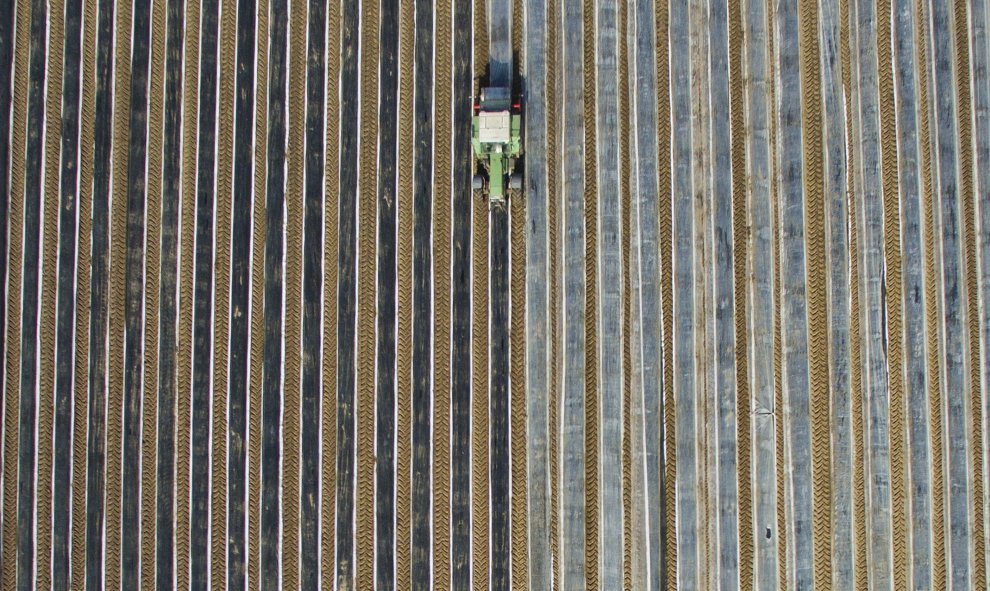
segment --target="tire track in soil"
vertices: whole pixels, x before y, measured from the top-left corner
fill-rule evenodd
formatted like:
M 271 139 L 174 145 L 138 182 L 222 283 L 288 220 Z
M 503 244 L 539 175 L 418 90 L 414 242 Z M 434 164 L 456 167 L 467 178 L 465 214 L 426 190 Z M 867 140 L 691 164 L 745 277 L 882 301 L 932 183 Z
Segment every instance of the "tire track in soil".
M 354 532 L 356 553 L 356 589 L 372 589 L 374 585 L 374 512 L 375 420 L 376 285 L 377 149 L 378 127 L 377 78 L 376 74 L 379 60 L 379 15 L 377 2 L 361 7 L 360 114 L 358 204 L 358 325 L 357 342 L 358 376 L 356 413 L 357 475 L 355 495 L 356 523 Z
M 598 332 L 597 311 L 598 207 L 596 128 L 593 123 L 596 119 L 596 61 L 595 0 L 583 0 L 584 8 L 583 38 L 584 84 L 585 155 L 584 166 L 585 188 L 585 273 L 586 279 L 584 328 L 585 332 L 585 471 L 586 480 L 585 501 L 585 515 L 586 531 L 585 552 L 586 582 L 589 589 L 597 589 L 599 585 L 599 486 L 599 462 L 598 458 L 599 442 Z
M 232 393 L 228 388 L 229 361 L 231 349 L 231 259 L 232 255 L 231 226 L 232 201 L 234 197 L 233 178 L 234 123 L 233 116 L 235 97 L 234 89 L 237 0 L 221 0 L 220 48 L 219 55 L 219 112 L 217 147 L 217 182 L 215 210 L 214 296 L 213 405 L 211 444 L 211 569 L 210 580 L 212 588 L 224 588 L 227 581 L 227 536 L 228 404 Z
M 261 555 L 262 465 L 264 372 L 265 326 L 264 308 L 265 302 L 265 246 L 267 242 L 266 200 L 268 147 L 268 56 L 269 16 L 267 10 L 258 10 L 256 28 L 255 107 L 254 148 L 254 179 L 252 197 L 250 312 L 250 381 L 248 397 L 248 487 L 247 576 L 249 589 L 259 589 L 261 584 Z
M 190 497 L 191 473 L 190 457 L 191 437 L 193 315 L 193 287 L 195 198 L 196 192 L 198 118 L 199 98 L 199 58 L 200 0 L 187 0 L 186 5 L 185 24 L 183 102 L 183 150 L 181 202 L 180 275 L 178 360 L 177 443 L 176 459 L 177 469 L 176 498 L 176 587 L 186 588 L 190 585 L 191 501 Z
M 308 3 L 306 46 L 304 191 L 302 253 L 303 264 L 302 291 L 302 353 L 300 453 L 301 457 L 300 508 L 300 587 L 306 589 L 319 588 L 322 569 L 320 562 L 320 500 L 321 470 L 321 426 L 322 404 L 330 405 L 329 398 L 323 396 L 322 371 L 326 364 L 323 355 L 324 310 L 323 306 L 324 274 L 327 267 L 324 256 L 326 164 L 325 160 L 326 96 L 326 35 L 328 23 L 325 3 L 317 1 Z
M 375 455 L 374 428 L 370 426 L 375 424 L 375 268 L 375 233 L 377 214 L 377 145 L 378 81 L 378 3 L 361 5 L 360 107 L 360 136 L 358 140 L 358 227 L 357 275 L 358 285 L 357 308 L 357 397 L 356 412 L 357 480 L 354 501 L 356 519 L 354 528 L 355 558 L 355 580 L 357 589 L 371 589 L 374 585 L 375 482 L 374 477 Z
M 220 551 L 226 552 L 228 559 L 226 585 L 235 589 L 245 589 L 249 560 L 248 515 L 255 517 L 248 502 L 252 489 L 250 482 L 249 446 L 255 442 L 249 430 L 249 412 L 256 406 L 251 399 L 251 371 L 252 319 L 251 315 L 252 281 L 252 220 L 256 171 L 254 159 L 256 147 L 254 123 L 259 112 L 255 103 L 256 28 L 257 16 L 250 1 L 238 0 L 236 29 L 236 95 L 234 108 L 233 185 L 232 203 L 231 258 L 230 332 L 229 359 L 230 368 L 229 411 L 230 423 L 229 442 L 227 526 L 229 543 Z M 263 284 L 263 277 L 256 280 Z
M 526 252 L 525 230 L 526 222 L 525 201 L 522 191 L 517 191 L 515 200 L 510 202 L 510 421 L 511 463 L 511 584 L 514 589 L 528 589 L 529 554 L 528 549 L 527 503 L 526 404 L 526 372 L 525 290 Z M 523 41 L 524 37 L 523 0 L 512 0 L 512 34 L 511 39 L 513 52 L 514 86 L 519 89 L 523 89 L 522 66 L 525 58 Z
M 867 580 L 865 555 L 866 551 L 865 485 L 864 465 L 861 460 L 864 456 L 864 434 L 861 363 L 855 362 L 850 364 L 850 381 L 851 387 L 850 414 L 853 442 L 853 538 L 853 582 Z M 840 53 L 843 88 L 850 89 L 852 76 L 851 60 L 850 17 L 849 7 L 846 0 L 839 0 L 840 42 Z M 858 280 L 850 280 L 850 326 L 849 343 L 850 359 L 860 360 L 860 322 Z M 846 177 L 846 195 L 848 206 L 847 219 L 851 225 L 857 219 L 853 192 L 855 167 L 854 158 L 847 158 Z M 852 112 L 852 99 L 849 92 L 844 92 L 846 154 L 853 154 L 852 118 L 848 114 Z M 849 230 L 849 278 L 858 278 L 859 257 L 856 231 Z
M 981 402 L 980 342 L 978 264 L 974 182 L 973 178 L 974 142 L 970 85 L 971 69 L 968 27 L 970 9 L 967 3 L 956 3 L 954 7 L 956 74 L 956 91 L 958 95 L 959 179 L 963 221 L 962 236 L 964 243 L 963 262 L 965 266 L 966 281 L 969 353 L 970 357 L 970 435 L 972 475 L 971 516 L 972 530 L 973 582 L 976 587 L 986 586 L 986 540 L 984 534 L 984 462 L 980 456 L 983 450 L 983 408 Z
M 522 192 L 517 190 L 510 200 L 511 263 L 510 286 L 510 335 L 515 337 L 511 339 L 510 352 L 510 405 L 511 477 L 511 547 L 512 574 L 511 589 L 528 589 L 528 556 L 526 508 L 527 504 L 526 457 L 526 386 L 525 363 L 526 340 L 525 325 L 525 285 L 526 255 L 525 244 L 526 206 Z
M 7 349 L 4 396 L 3 531 L 3 557 L 2 576 L 4 589 L 15 589 L 17 580 L 16 561 L 18 537 L 17 503 L 18 466 L 14 458 L 19 457 L 18 413 L 20 392 L 21 324 L 21 289 L 23 282 L 22 249 L 14 248 L 9 250 L 6 302 L 6 341 Z M 25 183 L 25 154 L 28 82 L 27 69 L 27 51 L 13 51 L 14 55 L 12 106 L 10 172 L 8 224 L 8 244 L 22 244 L 23 235 L 24 201 L 22 197 Z M 29 42 L 28 20 L 31 10 L 27 2 L 19 2 L 13 19 L 14 25 L 14 46 L 19 49 Z
M 321 388 L 323 395 L 322 420 L 322 496 L 321 500 L 322 538 L 322 588 L 333 589 L 336 575 L 336 550 L 335 546 L 337 455 L 337 413 L 338 355 L 337 336 L 338 320 L 337 305 L 338 301 L 339 213 L 337 205 L 340 197 L 340 135 L 341 3 L 330 3 L 327 12 L 327 50 L 325 124 L 326 124 L 324 174 L 325 189 L 324 198 L 324 235 L 323 332 L 323 381 Z
M 784 439 L 783 418 L 781 324 L 781 317 L 779 306 L 781 300 L 780 233 L 778 221 L 780 217 L 779 199 L 780 195 L 779 183 L 777 177 L 780 167 L 778 161 L 777 72 L 776 37 L 776 8 L 772 2 L 767 5 L 767 51 L 770 88 L 768 120 L 769 118 L 771 154 L 770 165 L 772 182 L 771 187 L 772 218 L 773 224 L 773 300 L 775 304 L 774 311 L 774 411 L 777 511 L 777 521 L 774 529 L 777 534 L 777 558 L 778 562 L 777 585 L 786 585 L 787 577 L 787 543 L 785 508 Z
M 917 0 L 914 9 L 916 24 L 914 42 L 917 60 L 919 120 L 918 135 L 921 158 L 923 232 L 925 233 L 925 267 L 924 272 L 926 315 L 928 386 L 930 445 L 935 452 L 931 455 L 932 563 L 931 581 L 933 588 L 946 588 L 944 495 L 942 418 L 941 409 L 941 372 L 938 348 L 937 266 L 936 261 L 937 246 L 935 241 L 934 200 L 931 142 L 929 123 L 932 112 L 932 105 L 929 101 L 928 69 L 930 49 L 927 43 L 927 17 L 925 0 Z
M 660 589 L 666 589 L 668 582 L 677 582 L 676 511 L 676 418 L 674 401 L 673 322 L 672 201 L 669 197 L 672 193 L 671 166 L 660 165 L 658 170 L 659 224 L 658 250 L 662 281 L 660 287 L 662 323 L 663 395 L 662 405 L 663 429 L 660 440 L 665 442 L 662 459 L 664 486 L 661 510 L 664 514 L 661 536 L 661 568 Z M 669 0 L 655 0 L 655 32 L 658 146 L 657 163 L 671 163 L 671 155 L 669 29 Z
M 127 239 L 129 118 L 118 114 L 131 112 L 131 37 L 127 35 L 115 35 L 115 47 L 113 96 L 112 145 L 113 162 L 111 174 L 109 292 L 109 366 L 108 378 L 106 460 L 105 585 L 109 588 L 119 588 L 122 582 L 121 564 L 123 537 L 122 527 L 123 475 L 123 403 L 125 395 L 125 320 Z M 116 3 L 115 29 L 119 31 L 131 31 L 131 4 Z
M 631 226 L 632 188 L 632 137 L 630 129 L 631 113 L 630 105 L 629 42 L 632 29 L 629 23 L 629 4 L 622 2 L 618 8 L 618 67 L 619 85 L 618 106 L 620 153 L 620 180 L 622 297 L 621 333 L 623 337 L 622 353 L 622 475 L 623 523 L 623 585 L 626 590 L 632 587 L 633 552 L 632 496 L 633 486 L 631 466 L 632 458 L 632 413 L 631 409 L 633 381 L 632 350 L 633 333 L 632 324 L 632 268 L 630 254 L 632 234 Z
M 403 163 L 398 172 L 398 311 L 398 331 L 396 373 L 397 384 L 396 459 L 396 542 L 395 549 L 396 571 L 396 589 L 412 590 L 411 547 L 411 468 L 412 450 L 411 439 L 412 417 L 412 305 L 413 199 L 413 124 L 414 2 L 406 1 L 400 4 L 399 27 L 400 31 L 399 52 L 399 162 Z
M 489 502 L 490 487 L 489 478 L 489 309 L 489 219 L 487 202 L 476 192 L 472 199 L 473 251 L 473 279 L 472 360 L 473 370 L 472 453 L 472 505 L 473 589 L 481 591 L 489 588 L 489 529 L 490 525 Z M 481 78 L 486 74 L 488 63 L 487 0 L 474 0 L 474 95 L 478 95 Z
M 732 167 L 732 238 L 734 257 L 733 265 L 734 297 L 735 368 L 737 433 L 737 480 L 739 523 L 738 568 L 740 589 L 753 588 L 755 549 L 754 536 L 749 534 L 751 526 L 757 532 L 753 519 L 753 492 L 751 484 L 753 447 L 751 422 L 752 400 L 749 385 L 749 363 L 747 297 L 747 265 L 749 258 L 749 238 L 747 203 L 745 86 L 745 74 L 743 70 L 743 58 L 745 43 L 741 2 L 728 5 L 729 88 Z
M 287 147 L 286 158 L 284 262 L 284 339 L 282 407 L 282 438 L 281 442 L 282 478 L 281 482 L 282 574 L 280 584 L 290 589 L 300 586 L 300 523 L 301 501 L 300 493 L 301 411 L 302 311 L 304 197 L 306 73 L 307 57 L 307 14 L 305 2 L 289 2 L 288 61 L 288 118 L 286 122 Z
M 11 251 L 9 247 L 11 196 L 12 106 L 13 82 L 16 75 L 13 67 L 15 26 L 15 9 L 13 3 L 9 2 L 0 7 L 0 68 L 8 73 L 0 84 L 0 134 L 8 140 L 0 145 L 0 301 L 3 305 L 0 311 L 0 356 L 0 397 L 0 413 L 5 414 L 5 401 L 9 399 L 8 393 L 7 372 L 7 326 L 9 305 L 8 298 L 8 278 L 11 274 L 9 267 Z M 5 498 L 3 492 L 6 488 L 4 484 L 6 463 L 4 454 L 0 452 L 0 499 Z M 6 513 L 0 513 L 0 559 L 7 556 L 3 544 Z M 0 449 L 4 449 L 2 441 L 5 421 L 0 426 Z M 0 565 L 0 586 L 3 582 L 5 569 Z
M 887 316 L 886 344 L 888 372 L 889 412 L 889 438 L 891 530 L 893 548 L 892 579 L 894 588 L 908 588 L 908 551 L 910 543 L 907 523 L 910 518 L 907 497 L 909 486 L 906 465 L 905 400 L 902 301 L 902 272 L 899 181 L 898 176 L 896 114 L 894 79 L 892 56 L 894 40 L 892 32 L 893 16 L 890 0 L 881 0 L 877 7 L 877 44 L 879 88 L 880 149 L 884 218 L 884 257 Z
M 163 181 L 165 100 L 163 100 L 165 71 L 168 67 L 165 58 L 165 44 L 168 33 L 166 26 L 166 2 L 157 2 L 152 5 L 150 80 L 148 105 L 150 111 L 148 133 L 146 228 L 145 248 L 146 258 L 144 302 L 145 321 L 144 351 L 146 364 L 142 408 L 143 416 L 141 474 L 141 532 L 140 587 L 149 590 L 155 587 L 157 570 L 157 504 L 159 481 L 158 450 L 161 434 L 157 428 L 161 379 L 160 374 L 163 353 L 160 338 L 162 323 L 161 289 L 163 260 L 162 253 L 162 236 L 168 231 L 162 222 L 162 205 L 165 186 Z M 174 253 L 174 243 L 169 250 Z
M 553 589 L 558 589 L 560 582 L 560 506 L 559 483 L 560 479 L 559 442 L 560 369 L 563 365 L 559 343 L 560 311 L 562 307 L 559 264 L 560 252 L 559 230 L 561 221 L 558 217 L 561 194 L 558 173 L 558 89 L 561 82 L 557 66 L 562 44 L 558 26 L 560 15 L 557 2 L 547 2 L 546 37 L 547 41 L 546 60 L 546 145 L 548 252 L 549 263 L 548 276 L 549 309 L 553 311 L 548 317 L 549 327 L 549 353 L 550 365 L 548 379 L 548 437 L 550 493 L 550 566 Z
M 59 198 L 62 88 L 63 83 L 64 0 L 56 0 L 49 5 L 46 73 L 44 151 L 42 167 L 44 182 L 41 192 L 41 208 L 43 234 L 42 261 L 39 267 L 41 282 L 40 332 L 37 340 L 40 351 L 37 411 L 35 508 L 37 512 L 36 525 L 36 585 L 41 588 L 51 587 L 52 545 L 52 511 L 54 412 L 54 397 L 56 362 L 56 306 L 60 203 Z
M 450 254 L 451 236 L 450 222 L 451 214 L 451 154 L 448 146 L 451 135 L 452 47 L 451 23 L 453 18 L 451 0 L 437 0 L 435 7 L 434 65 L 435 71 L 434 132 L 437 147 L 434 152 L 433 223 L 434 339 L 433 432 L 433 585 L 439 589 L 448 589 L 450 585 L 450 407 L 451 299 Z
M 622 537 L 623 541 L 622 564 L 623 589 L 633 589 L 633 548 L 632 497 L 633 489 L 632 460 L 632 403 L 633 375 L 632 346 L 633 339 L 632 306 L 633 291 L 631 275 L 633 267 L 630 263 L 631 240 L 633 231 L 631 223 L 632 185 L 632 160 L 634 156 L 631 150 L 632 140 L 630 126 L 632 114 L 630 109 L 629 42 L 632 31 L 629 21 L 629 2 L 619 2 L 617 24 L 618 59 L 617 64 L 618 83 L 619 161 L 621 275 L 622 279 L 621 319 L 622 351 L 621 363 L 622 389 L 621 413 L 622 515 Z M 638 525 L 645 528 L 645 524 Z
M 76 262 L 75 367 L 72 437 L 72 490 L 70 560 L 68 587 L 80 587 L 85 585 L 86 567 L 86 504 L 88 388 L 89 370 L 89 328 L 91 312 L 88 304 L 91 300 L 91 278 L 93 207 L 93 183 L 80 181 L 93 178 L 94 139 L 95 97 L 95 85 L 94 81 L 96 33 L 96 0 L 86 0 L 83 7 L 81 90 L 81 113 L 79 150 L 77 256 Z
M 799 46 L 801 55 L 801 89 L 803 97 L 803 143 L 805 210 L 805 246 L 808 361 L 810 384 L 812 491 L 814 500 L 812 516 L 814 559 L 813 580 L 825 586 L 832 582 L 831 479 L 831 443 L 828 347 L 826 245 L 824 204 L 822 108 L 819 38 L 819 16 L 817 3 L 805 0 L 799 3 L 801 26 Z

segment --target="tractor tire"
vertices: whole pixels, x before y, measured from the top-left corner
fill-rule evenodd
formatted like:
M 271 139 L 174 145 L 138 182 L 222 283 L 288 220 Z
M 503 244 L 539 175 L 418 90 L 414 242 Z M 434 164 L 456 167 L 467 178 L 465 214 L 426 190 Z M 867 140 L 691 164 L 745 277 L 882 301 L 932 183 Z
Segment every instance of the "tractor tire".
M 509 181 L 509 189 L 514 190 L 521 190 L 523 186 L 523 179 L 521 174 L 515 173 L 510 176 Z

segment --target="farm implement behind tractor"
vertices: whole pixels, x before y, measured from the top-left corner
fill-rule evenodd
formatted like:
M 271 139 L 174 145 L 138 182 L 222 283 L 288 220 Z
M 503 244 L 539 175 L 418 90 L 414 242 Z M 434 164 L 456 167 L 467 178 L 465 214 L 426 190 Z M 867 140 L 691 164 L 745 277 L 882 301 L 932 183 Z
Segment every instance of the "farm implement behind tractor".
M 521 122 L 521 104 L 519 100 L 512 101 L 510 89 L 506 87 L 484 87 L 481 91 L 479 100 L 474 103 L 474 115 L 472 119 L 472 138 L 473 150 L 478 164 L 472 183 L 473 188 L 486 195 L 491 205 L 504 205 L 508 189 L 522 189 L 522 175 L 514 169 L 522 153 Z

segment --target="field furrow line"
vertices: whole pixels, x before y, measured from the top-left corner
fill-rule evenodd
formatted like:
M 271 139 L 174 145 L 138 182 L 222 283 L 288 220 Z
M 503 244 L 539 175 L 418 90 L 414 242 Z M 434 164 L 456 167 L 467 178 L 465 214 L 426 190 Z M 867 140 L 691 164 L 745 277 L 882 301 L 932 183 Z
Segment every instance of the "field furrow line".
M 877 7 L 878 19 L 877 46 L 879 69 L 881 165 L 884 208 L 884 247 L 886 276 L 887 338 L 890 431 L 889 438 L 893 560 L 892 567 L 894 588 L 906 588 L 908 583 L 908 521 L 907 492 L 909 487 L 905 462 L 906 448 L 903 355 L 902 277 L 900 189 L 898 175 L 896 113 L 892 47 L 894 42 L 891 4 L 890 0 L 880 0 Z
M 436 589 L 448 589 L 450 585 L 450 417 L 451 395 L 450 362 L 451 346 L 451 152 L 448 141 L 451 136 L 452 98 L 452 0 L 437 0 L 435 6 L 435 65 L 434 136 L 436 141 L 434 154 L 433 223 L 434 343 L 433 427 L 433 582 Z
M 396 456 L 396 545 L 395 552 L 397 589 L 412 589 L 411 549 L 411 464 L 412 452 L 411 439 L 412 417 L 412 336 L 413 176 L 413 152 L 414 148 L 413 127 L 414 2 L 406 1 L 400 4 L 399 75 L 399 111 L 398 150 L 399 162 L 405 164 L 398 171 L 398 294 L 398 320 L 396 374 L 397 385 Z
M 217 173 L 215 237 L 216 251 L 214 255 L 215 269 L 213 295 L 214 301 L 213 400 L 211 455 L 211 564 L 210 583 L 213 588 L 223 588 L 227 582 L 228 456 L 227 451 L 229 390 L 231 259 L 231 217 L 234 194 L 233 184 L 235 51 L 237 38 L 236 23 L 236 0 L 222 0 L 221 12 L 219 62 L 219 111 L 216 167 Z
M 972 492 L 971 491 L 972 557 L 972 583 L 975 588 L 987 586 L 985 524 L 984 471 L 984 463 L 981 457 L 983 449 L 983 408 L 982 404 L 979 305 L 978 265 L 974 182 L 973 149 L 974 144 L 971 84 L 972 70 L 970 61 L 969 30 L 970 6 L 966 3 L 954 3 L 955 45 L 955 88 L 958 98 L 959 189 L 962 205 L 963 227 L 962 238 L 965 245 L 963 259 L 966 281 L 970 383 L 969 396 L 969 436 Z
M 264 370 L 265 332 L 264 320 L 265 290 L 265 247 L 267 240 L 266 200 L 268 148 L 268 48 L 269 18 L 267 10 L 258 10 L 256 28 L 256 53 L 254 185 L 252 199 L 250 338 L 250 366 L 248 446 L 247 569 L 248 589 L 259 590 L 261 585 L 261 556 L 262 466 Z
M 91 287 L 93 184 L 81 180 L 93 178 L 94 145 L 89 139 L 94 137 L 95 104 L 95 88 L 94 81 L 96 53 L 96 0 L 86 0 L 83 7 L 82 62 L 80 75 L 81 103 L 77 213 L 78 227 L 77 236 L 75 343 L 72 443 L 72 486 L 70 559 L 68 584 L 76 588 L 85 584 L 87 547 L 86 540 L 87 509 L 86 496 L 88 418 L 89 370 L 89 338 Z

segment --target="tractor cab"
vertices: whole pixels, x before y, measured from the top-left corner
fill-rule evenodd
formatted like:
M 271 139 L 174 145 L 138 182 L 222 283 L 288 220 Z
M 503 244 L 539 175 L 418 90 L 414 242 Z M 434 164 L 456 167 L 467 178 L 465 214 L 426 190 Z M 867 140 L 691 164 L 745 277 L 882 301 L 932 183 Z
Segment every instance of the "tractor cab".
M 473 188 L 486 194 L 492 205 L 504 205 L 508 189 L 522 189 L 522 175 L 514 169 L 522 153 L 520 101 L 512 99 L 510 89 L 505 87 L 486 87 L 481 90 L 479 99 L 474 103 L 474 114 L 472 120 L 472 141 L 474 154 L 478 164 L 472 183 Z

